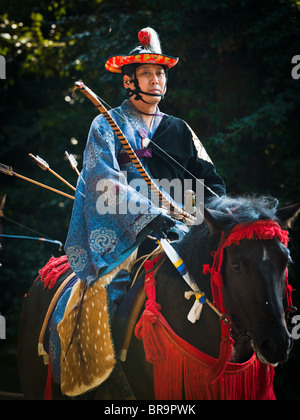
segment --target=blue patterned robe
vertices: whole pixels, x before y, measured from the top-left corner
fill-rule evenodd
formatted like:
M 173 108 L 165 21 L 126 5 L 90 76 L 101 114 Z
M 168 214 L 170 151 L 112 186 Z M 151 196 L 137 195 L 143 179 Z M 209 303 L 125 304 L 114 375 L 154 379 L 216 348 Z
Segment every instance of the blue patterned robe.
M 132 163 L 125 163 L 120 167 L 117 158 L 122 148 L 121 143 L 103 116 L 99 115 L 92 122 L 84 154 L 83 169 L 78 181 L 75 200 L 65 248 L 71 267 L 81 280 L 86 281 L 90 285 L 98 278 L 126 259 L 129 254 L 128 250 L 135 245 L 137 234 L 156 217 L 160 214 L 161 210 L 150 202 L 145 196 L 129 185 L 132 180 L 142 178 Z M 151 139 L 160 123 L 163 115 L 154 117 L 150 133 L 141 115 L 129 100 L 125 100 L 120 107 L 110 111 L 110 115 L 118 124 L 134 150 L 142 149 L 142 138 L 138 131 L 142 128 L 147 131 L 147 136 Z M 143 161 L 144 166 L 147 171 L 147 162 Z M 127 179 L 123 172 L 127 171 Z M 144 238 L 139 236 L 140 241 Z

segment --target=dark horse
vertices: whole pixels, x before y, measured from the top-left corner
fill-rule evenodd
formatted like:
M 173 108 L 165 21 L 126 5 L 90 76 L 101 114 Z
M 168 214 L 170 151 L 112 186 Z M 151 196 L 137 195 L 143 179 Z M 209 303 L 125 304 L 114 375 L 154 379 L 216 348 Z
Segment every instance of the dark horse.
M 285 317 L 285 273 L 291 259 L 288 248 L 277 238 L 269 240 L 251 240 L 245 239 L 224 249 L 224 255 L 222 267 L 224 304 L 230 313 L 230 318 L 234 327 L 231 334 L 234 341 L 234 346 L 231 361 L 235 363 L 244 363 L 252 357 L 254 351 L 261 362 L 273 365 L 287 361 L 292 344 L 292 339 L 287 329 Z M 212 300 L 209 277 L 203 274 L 203 264 L 212 264 L 213 252 L 217 250 L 222 235 L 228 235 L 235 226 L 252 223 L 262 219 L 276 221 L 282 229 L 288 229 L 300 209 L 300 204 L 277 210 L 277 200 L 269 198 L 240 197 L 236 198 L 223 197 L 211 201 L 204 212 L 204 223 L 192 226 L 183 239 L 173 242 L 175 248 L 183 260 L 190 274 L 207 297 Z M 193 303 L 183 296 L 189 287 L 167 258 L 156 273 L 156 295 L 162 314 L 176 334 L 200 351 L 217 359 L 219 358 L 221 330 L 219 317 L 209 306 L 204 305 L 200 319 L 193 324 L 186 319 Z M 43 290 L 42 282 L 36 281 L 30 290 L 24 303 L 20 324 L 19 368 L 21 383 L 25 397 L 35 399 L 43 398 L 47 372 L 42 360 L 37 355 L 37 343 L 43 320 L 52 297 L 62 281 L 68 274 L 67 272 L 52 290 Z M 133 336 L 130 345 L 126 361 L 122 366 L 136 399 L 154 399 L 152 365 L 146 362 L 142 341 Z

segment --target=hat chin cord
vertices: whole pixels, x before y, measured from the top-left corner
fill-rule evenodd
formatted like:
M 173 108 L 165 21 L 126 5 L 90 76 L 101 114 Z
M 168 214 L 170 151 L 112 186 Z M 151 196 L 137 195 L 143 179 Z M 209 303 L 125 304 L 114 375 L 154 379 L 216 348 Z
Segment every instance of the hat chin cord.
M 130 99 L 134 94 L 135 96 L 134 100 L 140 100 L 145 103 L 151 105 L 142 98 L 141 94 L 151 96 L 157 97 L 161 97 L 161 99 L 164 99 L 164 94 L 160 94 L 148 93 L 141 90 L 135 73 L 134 75 L 134 79 L 131 80 L 127 82 L 128 84 L 133 83 L 134 83 L 134 85 L 135 89 L 127 88 L 127 93 Z

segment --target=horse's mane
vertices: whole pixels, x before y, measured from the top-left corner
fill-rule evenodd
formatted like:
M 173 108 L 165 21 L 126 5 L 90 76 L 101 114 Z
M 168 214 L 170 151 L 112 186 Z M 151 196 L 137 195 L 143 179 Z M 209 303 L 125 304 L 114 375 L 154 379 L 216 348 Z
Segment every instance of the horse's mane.
M 210 198 L 205 205 L 209 209 L 216 210 L 231 216 L 234 224 L 253 222 L 257 220 L 276 219 L 276 212 L 278 205 L 278 200 L 270 196 L 262 196 L 258 197 L 253 195 L 247 195 L 234 197 L 229 195 L 226 196 Z
M 259 220 L 267 220 L 269 219 L 276 220 L 276 212 L 278 205 L 278 200 L 270 196 L 262 196 L 258 197 L 253 195 L 248 195 L 233 197 L 235 196 L 225 195 L 227 196 L 213 197 L 208 200 L 205 205 L 208 210 L 215 210 L 226 215 L 226 231 L 231 230 L 236 224 L 250 223 Z M 207 224 L 205 222 L 191 226 L 190 231 L 186 236 L 191 238 L 195 236 L 199 238 L 205 235 L 209 235 Z
M 210 210 L 216 210 L 221 213 L 225 214 L 230 217 L 229 222 L 227 217 L 226 231 L 230 231 L 235 225 L 244 223 L 253 222 L 260 220 L 276 219 L 276 212 L 278 204 L 278 200 L 267 196 L 258 197 L 251 195 L 239 196 L 235 197 L 227 195 L 228 196 L 214 197 L 208 200 L 205 207 Z M 185 236 L 176 246 L 177 251 L 185 262 L 189 270 L 196 279 L 202 271 L 203 263 L 212 263 L 211 250 L 216 250 L 219 242 L 221 233 L 213 235 L 211 235 L 207 224 L 205 221 L 200 224 L 193 225 Z

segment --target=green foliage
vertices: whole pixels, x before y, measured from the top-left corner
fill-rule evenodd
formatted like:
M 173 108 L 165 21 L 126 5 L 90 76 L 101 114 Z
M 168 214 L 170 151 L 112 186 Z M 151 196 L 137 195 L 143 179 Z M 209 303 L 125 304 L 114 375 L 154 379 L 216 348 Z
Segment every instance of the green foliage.
M 2 0 L 0 16 L 0 54 L 6 58 L 6 80 L 0 80 L 1 103 L 0 162 L 13 166 L 15 171 L 72 194 L 68 188 L 50 174 L 36 167 L 27 155 L 30 151 L 47 160 L 51 168 L 76 185 L 76 175 L 64 159 L 65 150 L 77 156 L 80 168 L 86 139 L 90 124 L 97 112 L 85 98 L 73 92 L 74 81 L 81 79 L 113 107 L 119 105 L 124 96 L 121 86 L 121 77 L 107 72 L 104 68 L 105 59 L 114 54 L 129 52 L 136 44 L 138 30 L 145 26 L 153 26 L 160 35 L 164 53 L 180 57 L 179 65 L 170 71 L 166 98 L 161 104 L 161 110 L 185 119 L 202 140 L 217 167 L 218 172 L 224 176 L 229 193 L 245 193 L 270 194 L 279 198 L 282 205 L 299 201 L 300 186 L 298 137 L 299 131 L 300 80 L 293 80 L 291 58 L 300 53 L 299 36 L 299 2 L 292 0 L 215 0 L 164 0 L 126 0 L 120 1 L 98 0 Z M 0 174 L 0 192 L 7 193 L 6 215 L 52 238 L 64 242 L 72 209 L 72 201 L 17 179 Z M 59 250 L 52 245 L 5 240 L 2 255 L 0 310 L 14 319 L 21 298 L 51 254 L 60 255 Z M 28 234 L 4 219 L 3 224 L 5 233 Z M 294 238 L 299 240 L 299 228 L 295 224 Z M 291 282 L 296 278 L 296 268 L 291 270 Z M 295 261 L 298 249 L 293 249 Z

